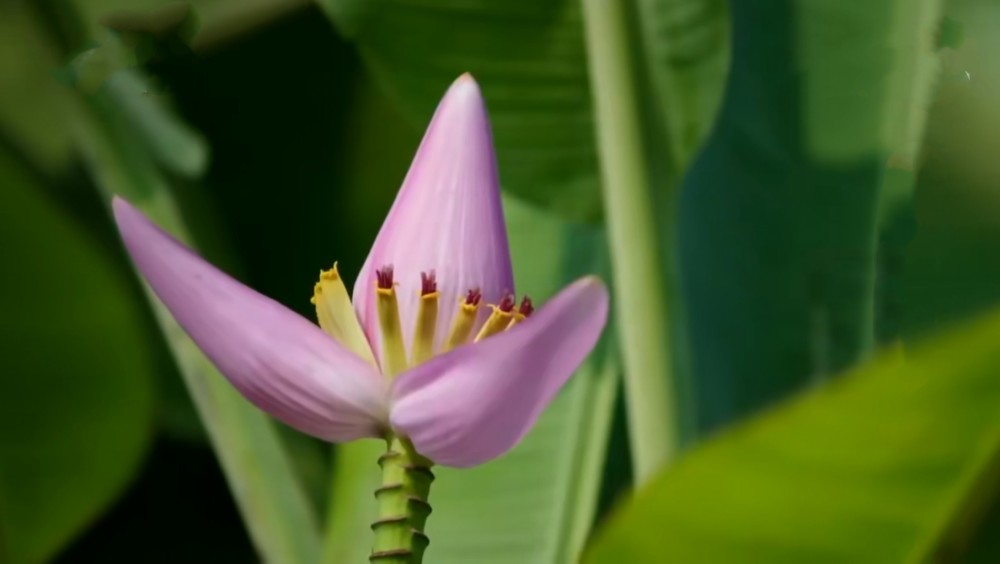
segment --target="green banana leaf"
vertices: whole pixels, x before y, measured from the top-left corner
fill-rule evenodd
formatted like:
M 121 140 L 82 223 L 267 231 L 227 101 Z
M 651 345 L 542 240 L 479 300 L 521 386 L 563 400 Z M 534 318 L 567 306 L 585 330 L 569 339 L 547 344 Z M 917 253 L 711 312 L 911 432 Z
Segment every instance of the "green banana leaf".
M 680 272 L 691 352 L 690 363 L 701 430 L 710 429 L 747 413 L 867 356 L 874 341 L 877 227 L 881 187 L 887 162 L 900 146 L 917 143 L 922 133 L 925 93 L 932 74 L 922 65 L 931 64 L 938 10 L 937 0 L 882 0 L 860 3 L 837 0 L 752 2 L 732 2 L 733 54 L 729 82 L 716 128 L 684 180 L 679 203 Z
M 438 0 L 404 1 L 388 0 L 323 0 L 321 4 L 344 35 L 356 43 L 365 62 L 414 124 L 425 124 L 447 86 L 463 72 L 471 72 L 480 83 L 490 111 L 504 190 L 576 220 L 596 220 L 601 214 L 591 110 L 587 95 L 588 81 L 580 10 L 576 0 L 541 2 L 532 0 L 449 2 Z
M 662 473 L 613 517 L 588 552 L 588 562 L 919 562 L 958 561 L 964 541 L 971 535 L 994 493 L 1000 465 L 1000 309 L 989 316 L 906 351 L 896 348 L 849 374 L 720 434 Z
M 659 117 L 663 120 L 671 155 L 671 169 L 678 171 L 684 171 L 708 133 L 717 113 L 727 74 L 730 47 L 728 12 L 725 0 L 636 0 L 637 21 L 646 62 L 654 96 L 658 103 Z

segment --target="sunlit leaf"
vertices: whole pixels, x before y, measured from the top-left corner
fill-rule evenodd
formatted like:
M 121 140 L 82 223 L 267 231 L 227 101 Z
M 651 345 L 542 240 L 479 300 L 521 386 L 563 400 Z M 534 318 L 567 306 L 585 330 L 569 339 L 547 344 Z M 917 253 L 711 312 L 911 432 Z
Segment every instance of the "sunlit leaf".
M 892 350 L 855 372 L 725 432 L 694 451 L 658 477 L 610 521 L 589 552 L 590 562 L 668 561 L 673 562 L 902 562 L 953 561 L 955 545 L 967 535 L 1000 470 L 1000 382 L 996 368 L 1000 362 L 1000 311 L 907 352 Z

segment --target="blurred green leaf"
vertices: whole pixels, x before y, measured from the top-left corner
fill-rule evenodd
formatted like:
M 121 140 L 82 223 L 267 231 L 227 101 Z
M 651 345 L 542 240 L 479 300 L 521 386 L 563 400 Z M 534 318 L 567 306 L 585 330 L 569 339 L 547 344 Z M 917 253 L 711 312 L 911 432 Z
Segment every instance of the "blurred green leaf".
M 46 199 L 46 191 L 9 155 L 0 151 L 0 238 L 5 242 L 0 251 L 6 274 L 0 278 L 0 334 L 4 343 L 4 369 L 0 373 L 0 561 L 11 564 L 44 562 L 50 558 L 92 521 L 113 501 L 129 482 L 143 457 L 153 430 L 151 360 L 144 323 L 133 307 L 127 274 L 88 232 Z
M 665 120 L 674 169 L 680 171 L 684 170 L 705 138 L 715 119 L 724 86 L 729 59 L 729 38 L 728 11 L 725 0 L 637 0 L 638 20 L 650 76 L 662 116 Z
M 198 30 L 198 19 L 190 2 L 172 2 L 158 8 L 146 11 L 133 11 L 113 12 L 101 18 L 101 24 L 116 33 L 129 48 L 136 53 L 136 58 L 140 61 L 145 61 L 158 56 L 168 56 L 172 54 L 184 54 L 189 50 L 185 48 Z
M 581 17 L 576 0 L 538 2 L 534 0 L 449 2 L 441 0 L 400 1 L 396 0 L 325 0 L 321 3 L 346 36 L 357 42 L 364 60 L 414 123 L 425 124 L 448 85 L 462 73 L 471 72 L 481 84 L 490 111 L 503 185 L 508 192 L 577 220 L 596 220 L 601 214 Z
M 736 418 L 866 356 L 873 344 L 875 297 L 875 262 L 880 189 L 890 154 L 911 155 L 922 133 L 928 82 L 934 74 L 923 66 L 932 51 L 938 11 L 937 0 L 884 0 L 851 4 L 836 0 L 771 1 L 758 3 L 732 3 L 733 58 L 724 106 L 708 144 L 687 175 L 680 198 L 680 264 L 698 412 L 701 428 L 710 428 Z
M 698 562 L 922 562 L 955 561 L 955 546 L 975 524 L 1000 471 L 1000 383 L 996 368 L 1000 363 L 1000 310 L 990 316 L 913 349 L 911 354 L 895 349 L 844 378 L 721 434 L 664 472 L 611 520 L 588 553 L 590 562 L 653 561 Z
M 181 38 L 191 37 L 191 20 L 178 21 L 183 6 L 189 5 L 193 14 L 183 14 L 201 24 L 191 40 L 199 47 L 214 45 L 272 22 L 290 12 L 307 6 L 311 0 L 75 0 L 74 3 L 90 33 L 96 35 L 105 27 L 111 27 L 120 31 L 133 32 L 139 31 L 146 35 L 167 30 L 179 32 Z M 171 23 L 181 26 L 171 28 Z
M 916 233 L 915 194 L 919 172 L 922 176 L 926 171 L 926 153 L 933 151 L 932 131 L 924 132 L 931 119 L 933 102 L 940 98 L 945 82 L 939 80 L 942 52 L 946 47 L 956 48 L 962 41 L 962 25 L 948 17 L 943 17 L 936 23 L 932 53 L 924 53 L 902 72 L 902 80 L 895 81 L 904 89 L 912 89 L 910 117 L 897 121 L 898 134 L 890 146 L 892 152 L 883 174 L 879 207 L 879 234 L 877 259 L 876 334 L 879 343 L 890 343 L 903 336 L 906 290 L 906 270 L 907 251 Z M 925 149 L 920 138 L 925 134 L 928 138 Z M 934 18 L 937 13 L 925 13 L 924 17 Z
M 1000 560 L 1000 504 L 994 500 L 993 508 L 984 519 L 982 524 L 975 533 L 963 547 L 965 551 L 963 555 L 965 564 L 991 564 Z
M 195 177 L 200 176 L 208 165 L 208 147 L 202 136 L 171 112 L 147 78 L 135 69 L 122 69 L 110 75 L 101 87 L 106 96 L 126 115 L 123 121 L 136 129 L 138 138 L 147 145 L 159 164 L 167 170 L 182 176 Z
M 136 140 L 144 144 L 148 151 L 165 170 L 184 177 L 199 177 L 208 165 L 208 147 L 203 137 L 173 112 L 164 96 L 159 93 L 147 75 L 136 66 L 141 63 L 133 51 L 112 35 L 104 44 L 82 52 L 69 64 L 64 73 L 73 87 L 103 103 L 122 115 L 121 126 L 133 129 Z
M 956 49 L 962 46 L 966 38 L 965 29 L 961 22 L 951 17 L 944 17 L 941 22 L 937 36 L 937 46 L 940 48 L 951 48 Z
M 916 231 L 901 261 L 902 297 L 899 312 L 899 326 L 904 339 L 920 336 L 1000 304 L 1000 260 L 1000 223 L 996 212 L 1000 207 L 1000 159 L 996 158 L 995 148 L 1000 142 L 1000 112 L 996 111 L 1000 90 L 1000 70 L 994 55 L 1000 47 L 1000 5 L 990 0 L 963 0 L 948 3 L 948 15 L 963 23 L 967 39 L 956 51 L 946 50 L 940 56 L 943 66 L 927 128 L 927 140 L 921 156 L 913 205 Z
M 58 60 L 58 49 L 39 31 L 29 3 L 13 2 L 0 2 L 0 35 L 3 39 L 4 48 L 0 50 L 0 121 L 5 133 L 17 139 L 20 147 L 35 162 L 53 172 L 59 171 L 69 162 L 71 154 L 71 133 L 65 126 L 65 88 L 53 79 L 52 70 L 65 62 Z

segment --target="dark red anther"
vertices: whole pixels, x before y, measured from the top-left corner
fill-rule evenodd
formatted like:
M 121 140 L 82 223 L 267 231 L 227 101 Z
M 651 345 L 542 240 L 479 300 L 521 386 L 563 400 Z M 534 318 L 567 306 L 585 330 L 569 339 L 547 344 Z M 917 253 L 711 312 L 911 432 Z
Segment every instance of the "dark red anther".
M 501 312 L 508 313 L 512 311 L 516 303 L 516 300 L 514 294 L 509 292 L 505 292 L 500 302 L 497 307 Z
M 423 296 L 435 293 L 437 292 L 436 272 L 432 270 L 427 272 L 421 272 L 421 295 Z
M 522 300 L 519 309 L 518 313 L 525 317 L 529 317 L 534 311 L 534 307 L 531 299 L 526 294 Z
M 392 265 L 386 265 L 379 269 L 376 270 L 377 286 L 380 289 L 391 289 L 393 286 L 394 273 Z
M 473 288 L 468 291 L 465 301 L 466 305 L 474 306 L 478 306 L 482 298 L 481 292 L 479 288 Z

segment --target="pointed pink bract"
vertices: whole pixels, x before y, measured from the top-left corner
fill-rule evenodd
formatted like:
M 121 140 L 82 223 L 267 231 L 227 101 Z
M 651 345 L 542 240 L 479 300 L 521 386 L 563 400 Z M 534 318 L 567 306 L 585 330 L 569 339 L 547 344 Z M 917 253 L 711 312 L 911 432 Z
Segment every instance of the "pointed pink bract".
M 137 268 L 176 320 L 234 387 L 259 408 L 300 431 L 329 441 L 342 442 L 364 437 L 377 437 L 386 417 L 386 385 L 384 379 L 367 363 L 330 338 L 316 326 L 278 303 L 241 284 L 209 264 L 161 230 L 124 200 L 115 197 L 113 204 L 115 218 L 125 245 Z
M 390 420 L 395 431 L 410 438 L 418 452 L 440 464 L 457 467 L 469 467 L 492 460 L 514 447 L 530 429 L 544 409 L 592 350 L 600 335 L 607 317 L 608 299 L 606 288 L 597 278 L 587 277 L 568 286 L 530 318 L 512 329 L 474 345 L 459 348 L 400 375 L 393 384 Z
M 499 183 L 491 132 L 483 99 L 478 86 L 470 75 L 462 75 L 448 90 L 435 113 L 402 186 L 355 284 L 353 295 L 355 307 L 374 349 L 380 351 L 374 294 L 375 270 L 385 265 L 394 266 L 400 311 L 406 343 L 411 343 L 421 286 L 421 272 L 434 271 L 441 298 L 437 332 L 438 344 L 445 337 L 460 298 L 471 288 L 479 287 L 486 302 L 496 302 L 504 291 L 514 291 L 511 262 L 500 197 Z

